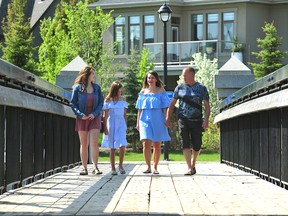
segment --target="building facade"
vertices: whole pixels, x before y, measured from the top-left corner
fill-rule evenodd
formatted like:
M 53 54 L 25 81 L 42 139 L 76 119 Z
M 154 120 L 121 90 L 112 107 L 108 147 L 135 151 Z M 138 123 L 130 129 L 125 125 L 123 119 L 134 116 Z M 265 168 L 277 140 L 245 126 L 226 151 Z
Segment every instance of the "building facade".
M 113 10 L 112 14 L 116 21 L 106 34 L 103 42 L 108 43 L 113 41 L 117 44 L 115 48 L 116 56 L 116 61 L 125 63 L 132 49 L 137 49 L 141 50 L 144 47 L 149 48 L 156 63 L 156 69 L 163 77 L 163 42 L 164 34 L 162 21 L 158 17 L 158 10 L 164 2 L 172 9 L 171 20 L 167 24 L 167 34 L 168 90 L 173 90 L 177 83 L 178 77 L 185 64 L 189 64 L 193 53 L 198 52 L 206 53 L 208 57 L 212 58 L 216 57 L 220 68 L 230 57 L 233 44 L 233 38 L 237 38 L 238 41 L 243 47 L 242 51 L 244 55 L 243 62 L 248 66 L 248 62 L 253 61 L 257 61 L 251 52 L 258 51 L 256 39 L 265 37 L 262 28 L 266 22 L 273 22 L 277 29 L 279 37 L 283 37 L 281 51 L 288 50 L 288 0 L 166 0 L 101 0 L 88 6 L 92 9 L 99 6 L 106 12 Z M 288 59 L 284 59 L 284 64 L 288 64 Z

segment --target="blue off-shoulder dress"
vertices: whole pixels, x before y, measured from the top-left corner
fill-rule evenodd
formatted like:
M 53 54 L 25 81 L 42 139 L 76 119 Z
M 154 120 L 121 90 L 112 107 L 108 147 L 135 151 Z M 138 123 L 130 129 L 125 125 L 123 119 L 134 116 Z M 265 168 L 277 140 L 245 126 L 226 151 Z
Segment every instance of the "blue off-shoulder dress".
M 108 110 L 108 116 L 107 123 L 108 135 L 103 134 L 103 139 L 101 145 L 101 147 L 106 148 L 114 148 L 116 149 L 123 146 L 127 146 L 128 144 L 126 138 L 126 133 L 127 127 L 126 122 L 124 116 L 124 109 L 128 107 L 127 101 L 121 100 L 116 103 L 112 101 L 106 102 L 104 103 L 103 110 Z
M 136 108 L 142 110 L 141 114 L 139 118 L 139 126 L 140 140 L 147 139 L 153 142 L 170 141 L 171 139 L 168 132 L 168 128 L 165 125 L 165 118 L 164 114 L 162 110 L 164 108 L 168 108 L 170 102 L 168 96 L 164 91 L 159 93 L 155 93 L 149 94 L 139 93 L 138 98 L 136 104 Z

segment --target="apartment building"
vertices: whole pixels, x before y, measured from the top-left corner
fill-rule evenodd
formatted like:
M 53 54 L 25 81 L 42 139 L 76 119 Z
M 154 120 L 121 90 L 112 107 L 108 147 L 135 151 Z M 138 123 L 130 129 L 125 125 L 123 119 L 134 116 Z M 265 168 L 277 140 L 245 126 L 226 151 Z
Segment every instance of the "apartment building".
M 243 62 L 248 66 L 249 61 L 257 61 L 251 53 L 253 51 L 258 51 L 256 39 L 265 37 L 262 28 L 266 22 L 273 22 L 278 31 L 278 35 L 283 37 L 281 50 L 288 50 L 288 0 L 166 0 L 101 0 L 88 6 L 92 9 L 99 6 L 106 12 L 113 10 L 112 14 L 116 21 L 106 34 L 104 38 L 104 43 L 116 42 L 116 60 L 125 63 L 132 49 L 137 49 L 141 50 L 144 47 L 149 48 L 156 64 L 156 69 L 162 77 L 163 75 L 163 42 L 164 34 L 162 21 L 158 17 L 158 10 L 165 2 L 172 10 L 171 18 L 167 23 L 167 54 L 168 76 L 167 82 L 169 91 L 174 88 L 183 67 L 191 62 L 191 56 L 196 52 L 206 53 L 209 58 L 217 58 L 219 68 L 231 57 L 231 49 L 233 45 L 233 37 L 237 37 L 238 42 L 242 44 L 243 50 Z M 287 57 L 283 63 L 288 64 Z

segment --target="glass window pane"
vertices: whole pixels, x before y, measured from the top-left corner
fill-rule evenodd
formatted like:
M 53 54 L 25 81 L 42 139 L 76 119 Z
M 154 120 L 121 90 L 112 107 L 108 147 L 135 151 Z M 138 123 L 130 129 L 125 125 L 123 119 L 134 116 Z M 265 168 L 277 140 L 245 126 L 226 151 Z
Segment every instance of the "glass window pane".
M 125 25 L 125 17 L 121 17 L 117 19 L 115 23 L 117 24 L 115 25 Z
M 233 39 L 233 28 L 234 24 L 232 23 L 225 23 L 223 26 L 223 32 L 224 38 L 222 38 L 226 41 L 232 41 Z
M 234 21 L 234 12 L 230 12 L 226 13 L 223 13 L 223 20 L 226 21 Z
M 234 23 L 225 23 L 223 26 L 223 40 L 226 41 L 233 41 L 233 35 Z M 231 49 L 232 47 L 232 43 L 224 43 L 224 49 Z
M 172 16 L 171 21 L 172 26 L 173 24 L 176 25 L 180 25 L 180 18 L 178 17 L 173 17 Z
M 124 54 L 125 50 L 125 31 L 123 26 L 116 26 L 115 31 L 115 36 L 116 46 L 115 48 L 116 54 Z
M 130 19 L 130 24 L 140 24 L 140 17 L 138 16 L 131 16 Z
M 130 26 L 130 49 L 138 49 L 139 51 L 140 45 L 140 26 L 136 25 L 138 26 Z
M 199 40 L 203 40 L 203 24 L 197 24 L 193 25 L 193 35 L 192 40 L 196 41 Z
M 218 23 L 209 23 L 207 27 L 207 39 L 210 40 L 214 40 L 218 39 Z
M 152 15 L 147 15 L 149 16 L 144 16 L 144 20 L 145 24 L 150 23 L 154 23 L 155 21 L 155 17 Z
M 154 25 L 146 25 L 144 29 L 145 33 L 144 38 L 144 43 L 153 43 L 154 41 Z
M 208 14 L 208 22 L 217 22 L 218 20 L 218 14 Z
M 192 18 L 192 22 L 203 22 L 203 15 L 201 14 L 196 14 L 198 15 L 193 15 Z

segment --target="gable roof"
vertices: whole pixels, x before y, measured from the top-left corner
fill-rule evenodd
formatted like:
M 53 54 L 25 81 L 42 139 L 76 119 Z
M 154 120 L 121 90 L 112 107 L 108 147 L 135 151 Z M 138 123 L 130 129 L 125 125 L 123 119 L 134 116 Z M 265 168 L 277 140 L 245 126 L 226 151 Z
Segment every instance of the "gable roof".
M 62 67 L 61 72 L 67 71 L 69 72 L 74 71 L 79 72 L 83 67 L 87 66 L 87 63 L 85 62 L 84 61 L 80 56 L 78 56 L 75 58 L 68 64 L 63 68 Z
M 30 25 L 32 29 L 36 23 L 40 20 L 42 16 L 50 6 L 53 2 L 53 0 L 35 0 L 32 13 L 31 16 Z

